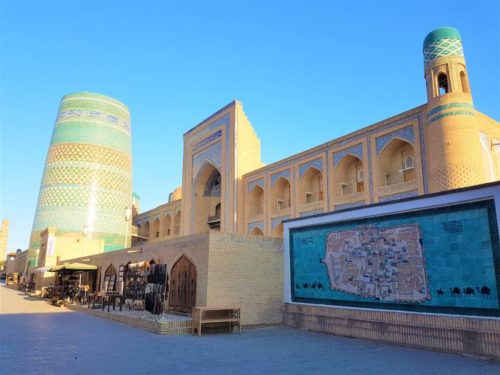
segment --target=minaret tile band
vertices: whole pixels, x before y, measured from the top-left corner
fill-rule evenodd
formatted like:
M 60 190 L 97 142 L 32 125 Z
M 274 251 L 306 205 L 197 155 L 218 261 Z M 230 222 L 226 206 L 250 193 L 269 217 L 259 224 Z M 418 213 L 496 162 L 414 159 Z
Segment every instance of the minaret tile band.
M 38 249 L 40 245 L 40 232 L 49 227 L 55 227 L 58 234 L 71 233 L 83 234 L 85 228 L 90 238 L 104 240 L 104 251 L 111 251 L 125 247 L 127 224 L 124 217 L 125 207 L 132 207 L 132 168 L 130 115 L 127 107 L 115 99 L 95 93 L 75 93 L 63 97 L 59 109 L 47 156 L 30 242 L 30 249 Z

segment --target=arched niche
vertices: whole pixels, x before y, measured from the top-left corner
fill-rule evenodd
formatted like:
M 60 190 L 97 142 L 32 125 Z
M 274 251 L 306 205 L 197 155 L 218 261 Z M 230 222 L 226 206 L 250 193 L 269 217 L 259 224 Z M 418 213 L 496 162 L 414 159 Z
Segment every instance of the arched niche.
M 302 176 L 300 180 L 299 193 L 299 200 L 300 204 L 311 203 L 323 200 L 323 177 L 321 171 L 313 167 L 309 167 L 306 171 Z
M 283 223 L 280 223 L 274 228 L 272 233 L 273 237 L 278 237 L 282 238 L 283 236 Z
M 355 193 L 360 193 L 364 191 L 364 174 L 363 163 L 358 157 L 348 154 L 341 161 L 338 165 L 336 169 L 336 179 L 338 184 L 338 188 L 340 192 L 343 196 Z
M 142 234 L 144 237 L 148 237 L 149 239 L 150 233 L 150 225 L 149 221 L 146 221 L 144 224 L 144 225 L 143 229 Z
M 251 232 L 250 234 L 257 236 L 262 236 L 264 235 L 262 230 L 260 228 L 256 227 L 254 227 Z
M 193 188 L 194 194 L 193 204 L 195 209 L 194 216 L 194 233 L 205 232 L 211 229 L 220 229 L 221 221 L 221 188 L 222 188 L 220 171 L 208 162 L 203 165 L 195 179 Z
M 117 278 L 117 272 L 113 264 L 110 264 L 106 270 L 104 276 L 104 291 L 115 291 Z
M 439 73 L 437 78 L 438 84 L 438 95 L 440 96 L 449 93 L 450 91 L 449 83 L 447 74 L 443 72 L 442 72 L 440 73 Z
M 180 210 L 175 214 L 173 228 L 173 232 L 174 236 L 178 236 L 180 234 L 181 218 L 181 212 Z
M 171 236 L 172 228 L 172 219 L 170 215 L 166 215 L 163 219 L 163 236 L 165 237 L 169 237 Z
M 264 190 L 260 186 L 256 185 L 249 193 L 247 197 L 247 212 L 249 217 L 263 214 L 264 210 Z
M 279 177 L 275 183 L 271 190 L 271 211 L 275 212 L 287 209 L 291 207 L 291 203 L 290 194 L 291 189 L 289 181 L 283 177 Z
M 159 238 L 160 236 L 160 222 L 159 218 L 156 218 L 153 222 L 151 226 L 151 233 L 149 237 L 152 238 Z
M 469 87 L 467 78 L 466 73 L 462 70 L 460 73 L 460 79 L 462 91 L 464 93 L 469 93 Z
M 379 166 L 380 174 L 379 179 L 381 187 L 382 186 L 392 185 L 411 181 L 415 180 L 415 168 L 414 149 L 411 144 L 398 138 L 395 138 L 385 146 L 379 157 Z

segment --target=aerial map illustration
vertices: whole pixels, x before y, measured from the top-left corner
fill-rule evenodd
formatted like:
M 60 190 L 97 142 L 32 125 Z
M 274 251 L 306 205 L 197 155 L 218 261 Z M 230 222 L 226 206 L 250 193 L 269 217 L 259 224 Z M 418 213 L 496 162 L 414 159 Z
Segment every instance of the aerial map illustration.
M 339 231 L 328 233 L 326 237 L 326 253 L 322 262 L 326 265 L 331 289 L 349 293 L 362 297 L 371 298 L 384 301 L 423 302 L 431 297 L 428 289 L 419 224 L 408 224 L 388 228 L 364 227 L 354 230 Z

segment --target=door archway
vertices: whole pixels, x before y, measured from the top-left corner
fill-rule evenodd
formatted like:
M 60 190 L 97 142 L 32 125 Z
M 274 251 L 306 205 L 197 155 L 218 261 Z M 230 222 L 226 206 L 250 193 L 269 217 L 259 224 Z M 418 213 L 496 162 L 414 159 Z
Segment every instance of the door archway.
M 186 256 L 182 256 L 172 267 L 170 283 L 169 310 L 187 313 L 191 313 L 192 307 L 195 307 L 196 297 L 196 291 L 197 273 L 194 265 Z

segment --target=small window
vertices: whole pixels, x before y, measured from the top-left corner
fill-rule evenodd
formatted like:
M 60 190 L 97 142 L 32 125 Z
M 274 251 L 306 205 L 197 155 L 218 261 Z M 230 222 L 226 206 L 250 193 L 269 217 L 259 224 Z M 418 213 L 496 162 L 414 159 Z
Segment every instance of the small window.
M 413 169 L 414 167 L 414 161 L 412 156 L 407 156 L 404 161 L 404 170 Z
M 448 82 L 447 75 L 443 73 L 440 73 L 438 76 L 438 84 L 439 96 L 449 93 L 449 86 Z
M 364 180 L 364 176 L 363 169 L 359 169 L 357 172 L 357 182 L 363 182 Z

